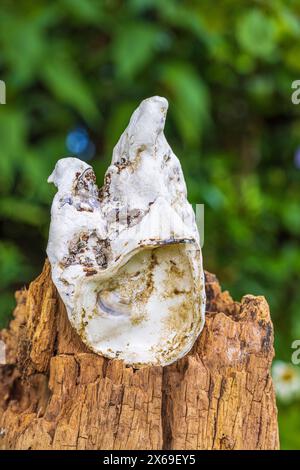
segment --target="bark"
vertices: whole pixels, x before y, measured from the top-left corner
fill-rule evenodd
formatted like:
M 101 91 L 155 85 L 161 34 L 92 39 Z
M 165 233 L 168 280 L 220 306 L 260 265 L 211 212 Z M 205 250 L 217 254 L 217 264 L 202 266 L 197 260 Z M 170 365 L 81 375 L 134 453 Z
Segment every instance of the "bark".
M 273 354 L 273 331 L 268 305 L 264 297 L 245 296 L 240 303 L 233 301 L 228 292 L 222 292 L 215 276 L 206 272 L 207 310 L 205 327 L 193 349 L 187 356 L 168 367 L 151 367 L 135 370 L 116 360 L 109 360 L 90 352 L 70 326 L 64 307 L 51 280 L 49 263 L 45 262 L 43 273 L 25 290 L 16 293 L 17 306 L 9 328 L 1 332 L 1 338 L 7 345 L 7 364 L 0 366 L 0 448 L 5 449 L 252 449 L 279 449 L 276 405 L 270 371 Z

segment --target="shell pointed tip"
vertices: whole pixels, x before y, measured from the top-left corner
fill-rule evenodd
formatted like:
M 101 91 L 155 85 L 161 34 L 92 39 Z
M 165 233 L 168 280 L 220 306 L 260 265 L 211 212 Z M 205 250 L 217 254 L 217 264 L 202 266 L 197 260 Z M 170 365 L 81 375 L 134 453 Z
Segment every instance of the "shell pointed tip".
M 51 175 L 48 177 L 47 182 L 48 183 L 54 183 L 54 179 L 53 174 L 52 172 Z
M 169 106 L 168 100 L 164 97 L 156 95 L 149 98 L 149 101 L 157 102 L 164 108 L 168 109 L 168 104 Z

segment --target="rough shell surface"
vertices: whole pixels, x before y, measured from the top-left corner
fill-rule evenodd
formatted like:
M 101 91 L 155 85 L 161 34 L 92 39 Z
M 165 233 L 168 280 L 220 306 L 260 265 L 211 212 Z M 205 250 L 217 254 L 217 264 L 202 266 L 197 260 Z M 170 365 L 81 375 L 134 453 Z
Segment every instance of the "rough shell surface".
M 111 164 L 106 172 L 103 186 L 99 191 L 92 167 L 77 158 L 65 158 L 58 161 L 47 182 L 54 182 L 58 189 L 53 201 L 51 212 L 51 221 L 47 251 L 52 270 L 52 278 L 65 305 L 70 321 L 85 343 L 94 351 L 107 357 L 123 359 L 125 363 L 140 367 L 147 365 L 167 365 L 186 354 L 192 347 L 203 326 L 205 307 L 204 281 L 201 252 L 194 213 L 187 199 L 186 187 L 180 163 L 168 144 L 163 133 L 168 105 L 166 98 L 153 97 L 143 101 L 133 114 L 127 127 L 114 149 Z

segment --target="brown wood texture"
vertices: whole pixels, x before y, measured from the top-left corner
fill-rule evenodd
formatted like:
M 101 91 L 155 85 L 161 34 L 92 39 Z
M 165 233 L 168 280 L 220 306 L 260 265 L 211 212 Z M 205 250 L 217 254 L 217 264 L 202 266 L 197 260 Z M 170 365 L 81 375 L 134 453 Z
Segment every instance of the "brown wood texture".
M 0 337 L 7 345 L 7 364 L 0 366 L 0 449 L 239 449 L 278 449 L 279 445 L 276 404 L 270 372 L 273 355 L 273 331 L 268 304 L 263 297 L 245 296 L 240 303 L 233 301 L 227 291 L 222 293 L 216 277 L 206 272 L 207 310 L 205 327 L 193 349 L 186 357 L 167 367 L 151 367 L 135 370 L 116 360 L 109 360 L 90 352 L 70 326 L 64 307 L 51 280 L 49 263 L 46 261 L 42 274 L 25 290 L 16 293 L 17 306 L 9 328 L 1 332 Z

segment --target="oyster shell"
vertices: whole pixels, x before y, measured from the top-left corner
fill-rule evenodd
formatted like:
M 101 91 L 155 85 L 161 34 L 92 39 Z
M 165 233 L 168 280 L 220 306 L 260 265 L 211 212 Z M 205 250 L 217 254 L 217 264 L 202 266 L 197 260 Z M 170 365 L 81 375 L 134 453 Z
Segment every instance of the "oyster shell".
M 147 365 L 167 365 L 185 355 L 192 347 L 204 324 L 205 304 L 204 280 L 200 244 L 193 210 L 187 199 L 186 187 L 180 164 L 167 142 L 163 132 L 168 105 L 166 98 L 153 97 L 143 101 L 133 114 L 127 127 L 114 149 L 111 164 L 106 173 L 103 187 L 99 191 L 95 179 L 95 175 L 91 166 L 77 158 L 67 158 L 59 160 L 48 180 L 57 186 L 58 191 L 53 200 L 47 253 L 52 267 L 52 278 L 65 305 L 70 321 L 90 349 L 107 357 L 123 359 L 125 363 L 140 367 Z

